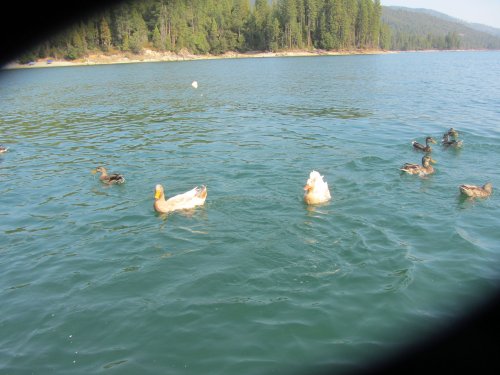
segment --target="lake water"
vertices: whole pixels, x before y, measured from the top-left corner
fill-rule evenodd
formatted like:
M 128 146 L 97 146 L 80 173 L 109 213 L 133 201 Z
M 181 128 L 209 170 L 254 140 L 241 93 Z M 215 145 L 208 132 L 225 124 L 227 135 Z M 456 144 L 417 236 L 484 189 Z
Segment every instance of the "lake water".
M 290 373 L 290 369 L 330 368 L 350 371 L 438 330 L 495 291 L 500 277 L 500 201 L 495 190 L 489 199 L 470 201 L 460 197 L 457 185 L 491 183 L 500 189 L 500 52 L 445 52 L 378 55 L 217 60 L 12 70 L 0 73 L 0 143 L 11 148 L 0 160 L 0 372 L 8 374 L 249 374 Z M 449 127 L 457 129 L 464 145 L 460 151 L 433 145 L 436 173 L 427 178 L 405 175 L 398 169 L 404 162 L 420 162 L 423 154 L 412 149 L 411 140 L 422 142 L 428 134 L 439 140 Z M 195 210 L 162 215 L 153 211 L 154 186 L 161 182 L 169 197 L 205 183 L 209 189 L 206 204 Z M 331 202 L 310 208 L 303 203 L 303 187 L 312 169 L 324 175 L 333 193 Z M 126 176 L 124 185 L 106 187 L 90 172 L 100 164 Z

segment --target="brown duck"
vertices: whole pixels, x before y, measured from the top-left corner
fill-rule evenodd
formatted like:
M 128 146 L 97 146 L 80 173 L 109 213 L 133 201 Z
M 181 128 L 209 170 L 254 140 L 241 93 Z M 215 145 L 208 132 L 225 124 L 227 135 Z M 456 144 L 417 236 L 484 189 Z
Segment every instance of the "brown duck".
M 427 136 L 425 140 L 426 145 L 421 144 L 415 141 L 412 141 L 412 144 L 415 149 L 430 153 L 432 151 L 431 147 L 428 143 L 432 143 L 436 144 L 437 143 L 433 137 Z
M 445 133 L 444 134 L 442 140 L 442 145 L 446 147 L 454 147 L 458 148 L 462 146 L 464 141 L 456 139 L 458 138 L 458 133 L 455 129 L 451 128 Z M 449 138 L 452 137 L 452 139 Z
M 463 184 L 459 186 L 459 189 L 461 193 L 468 196 L 469 197 L 473 198 L 477 197 L 481 198 L 490 196 L 492 192 L 493 188 L 492 187 L 492 183 L 487 182 L 485 185 L 481 186 Z
M 422 159 L 422 165 L 410 163 L 405 163 L 400 169 L 400 170 L 405 172 L 405 173 L 413 175 L 417 174 L 421 176 L 423 176 L 434 173 L 434 169 L 430 162 L 435 163 L 437 162 L 429 156 L 425 155 Z
M 98 173 L 98 172 L 102 174 L 99 176 L 99 180 L 104 183 L 109 184 L 121 184 L 125 182 L 125 178 L 121 174 L 113 173 L 108 175 L 106 168 L 102 167 L 103 166 L 98 166 L 98 167 L 93 170 L 92 169 L 92 174 Z

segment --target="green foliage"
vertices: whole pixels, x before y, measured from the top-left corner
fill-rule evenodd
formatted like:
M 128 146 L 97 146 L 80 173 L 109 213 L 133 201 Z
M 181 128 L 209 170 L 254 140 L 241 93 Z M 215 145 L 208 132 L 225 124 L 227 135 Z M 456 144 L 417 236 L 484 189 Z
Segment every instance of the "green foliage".
M 163 40 L 162 42 L 162 39 L 158 26 L 155 26 L 154 30 L 153 31 L 152 39 L 153 47 L 158 50 L 163 51 L 165 48 L 165 44 Z
M 129 46 L 130 50 L 134 53 L 140 53 L 142 49 L 148 41 L 148 30 L 145 21 L 142 16 L 136 9 L 131 12 L 129 27 L 128 31 L 129 41 Z
M 116 50 L 140 53 L 145 46 L 160 51 L 188 51 L 198 54 L 221 54 L 228 51 L 303 49 L 323 48 L 328 49 L 378 48 L 380 35 L 380 14 L 366 9 L 376 9 L 380 2 L 371 0 L 273 0 L 256 0 L 252 3 L 248 0 L 127 0 L 118 6 L 98 15 L 82 21 L 78 26 L 52 38 L 34 52 L 42 57 L 52 56 L 78 59 L 90 51 L 110 52 Z
M 379 0 L 265 0 L 203 0 L 127 0 L 116 7 L 82 21 L 62 34 L 57 35 L 21 58 L 23 61 L 51 56 L 57 58 L 77 59 L 92 51 L 110 52 L 114 50 L 129 51 L 139 54 L 145 47 L 161 51 L 187 51 L 197 54 L 221 54 L 228 51 L 275 51 L 291 49 L 305 49 L 346 50 L 371 48 L 396 49 L 401 50 L 431 48 L 447 49 L 466 48 L 500 48 L 500 38 L 484 38 L 481 45 L 471 40 L 471 32 L 456 28 L 437 26 L 436 19 L 429 21 L 429 15 L 410 13 L 381 6 Z
M 99 26 L 98 30 L 99 36 L 99 44 L 100 48 L 104 51 L 108 51 L 111 46 L 111 42 L 112 40 L 111 35 L 111 31 L 109 27 L 108 23 L 105 17 L 102 17 Z
M 390 50 L 392 45 L 391 43 L 392 37 L 392 31 L 388 24 L 382 23 L 380 26 L 380 37 L 379 35 L 380 48 L 384 50 Z
M 21 64 L 27 64 L 34 61 L 38 58 L 37 54 L 33 51 L 32 51 L 25 53 L 18 58 L 18 62 Z
M 389 26 L 391 30 L 391 49 L 396 50 L 448 49 L 496 49 L 500 48 L 500 37 L 476 30 L 459 21 L 443 15 L 436 14 L 432 14 L 423 10 L 417 10 L 399 7 L 383 7 L 382 16 L 382 22 Z

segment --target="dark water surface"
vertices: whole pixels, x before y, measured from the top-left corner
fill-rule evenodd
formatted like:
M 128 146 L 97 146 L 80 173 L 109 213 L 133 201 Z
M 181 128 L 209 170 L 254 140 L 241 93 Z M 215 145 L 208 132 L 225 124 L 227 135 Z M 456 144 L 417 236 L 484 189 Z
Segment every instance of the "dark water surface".
M 358 56 L 224 60 L 11 70 L 0 73 L 0 143 L 11 148 L 0 160 L 0 372 L 8 374 L 252 374 L 287 373 L 296 366 L 326 365 L 349 370 L 432 332 L 496 290 L 500 276 L 500 204 L 496 190 L 489 199 L 470 201 L 460 198 L 457 185 L 493 183 L 494 189 L 500 187 L 500 52 L 453 52 Z M 461 151 L 433 145 L 436 173 L 428 178 L 402 175 L 398 169 L 404 162 L 420 162 L 422 154 L 412 150 L 411 140 L 422 142 L 427 134 L 439 139 L 450 126 L 456 128 L 465 144 Z M 160 216 L 153 211 L 154 185 L 161 182 L 169 196 L 202 184 L 208 185 L 208 198 L 203 208 Z M 319 170 L 331 187 L 333 200 L 325 205 L 309 208 L 302 202 L 303 187 L 311 169 Z M 105 187 L 89 172 L 99 164 L 126 175 L 125 185 Z M 198 90 L 191 87 L 193 79 L 199 82 Z

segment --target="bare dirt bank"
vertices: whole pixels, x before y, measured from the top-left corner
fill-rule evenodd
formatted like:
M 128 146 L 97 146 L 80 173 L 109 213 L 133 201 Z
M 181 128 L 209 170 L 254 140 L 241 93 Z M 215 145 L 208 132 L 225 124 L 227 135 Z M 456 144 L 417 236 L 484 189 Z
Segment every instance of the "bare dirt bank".
M 35 68 L 94 65 L 131 63 L 150 62 L 173 61 L 184 61 L 214 59 L 243 58 L 289 57 L 310 56 L 335 55 L 360 55 L 379 54 L 396 53 L 391 51 L 375 50 L 350 50 L 346 51 L 304 50 L 296 50 L 277 52 L 247 52 L 243 53 L 235 52 L 230 52 L 220 55 L 198 55 L 192 54 L 187 51 L 182 51 L 178 53 L 168 52 L 160 52 L 146 49 L 140 54 L 124 53 L 94 54 L 90 54 L 81 59 L 71 60 L 40 59 L 27 64 L 21 64 L 14 62 L 6 65 L 3 69 Z

